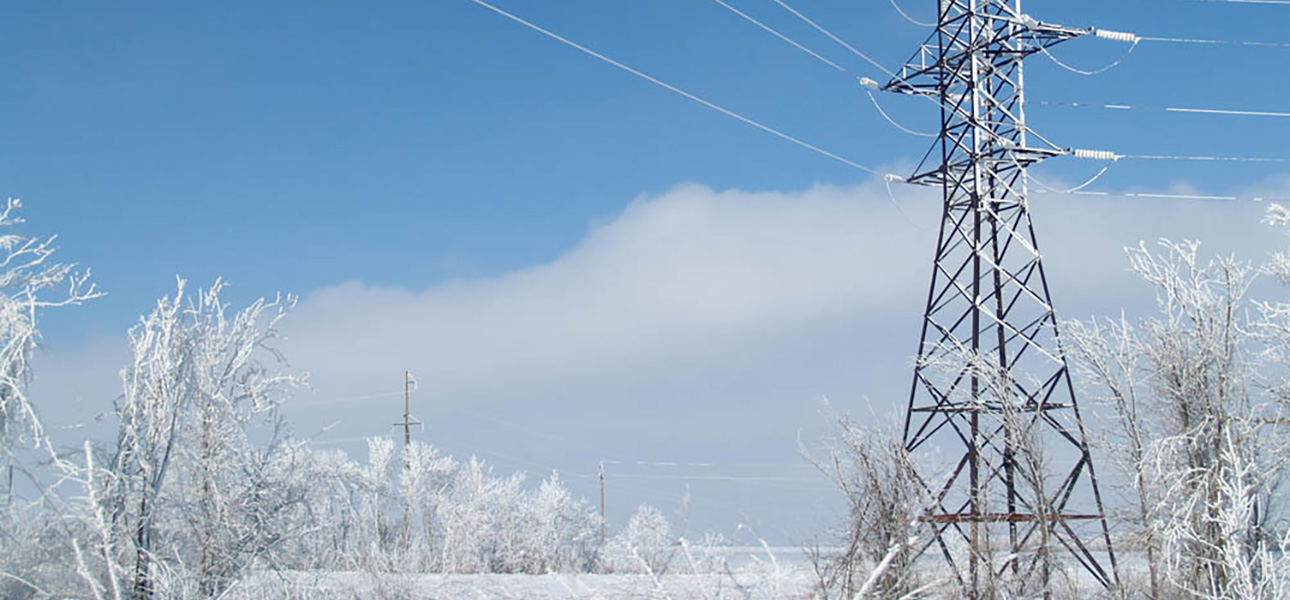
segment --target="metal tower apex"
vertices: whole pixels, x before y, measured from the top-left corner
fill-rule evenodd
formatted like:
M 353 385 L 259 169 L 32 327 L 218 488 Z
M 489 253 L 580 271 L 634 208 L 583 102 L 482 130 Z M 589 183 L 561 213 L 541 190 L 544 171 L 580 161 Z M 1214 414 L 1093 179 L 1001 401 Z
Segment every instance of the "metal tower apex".
M 1019 3 L 1000 0 L 941 0 L 936 29 L 919 49 L 882 88 L 886 91 L 925 97 L 939 104 L 943 112 L 956 113 L 960 120 L 977 128 L 976 133 L 986 136 L 982 159 L 1009 163 L 1021 168 L 1044 159 L 1069 153 L 1025 125 L 1020 63 L 1028 56 L 1059 43 L 1096 32 L 1091 28 L 1074 28 L 1044 23 L 1020 11 Z M 910 184 L 941 185 L 951 179 L 942 168 L 928 168 L 926 164 L 933 155 L 930 151 L 914 174 L 906 180 Z

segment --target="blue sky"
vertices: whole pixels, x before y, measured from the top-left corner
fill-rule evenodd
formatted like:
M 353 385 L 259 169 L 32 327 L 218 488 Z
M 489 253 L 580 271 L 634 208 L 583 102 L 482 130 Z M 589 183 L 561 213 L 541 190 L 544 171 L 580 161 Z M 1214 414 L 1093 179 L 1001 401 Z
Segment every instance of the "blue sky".
M 281 291 L 302 295 L 292 349 L 316 384 L 297 415 L 304 429 L 340 420 L 326 435 L 341 439 L 375 433 L 398 411 L 340 400 L 396 388 L 404 367 L 423 375 L 445 407 L 429 439 L 493 457 L 504 468 L 588 470 L 595 459 L 724 461 L 726 475 L 805 478 L 794 452 L 798 428 L 819 435 L 818 397 L 849 411 L 863 410 L 865 395 L 883 412 L 906 380 L 936 216 L 934 202 L 914 190 L 897 190 L 903 213 L 870 178 L 623 73 L 463 0 L 429 2 L 175 4 L 22 3 L 0 8 L 5 30 L 0 177 L 6 195 L 23 198 L 29 233 L 60 234 L 62 258 L 92 267 L 107 296 L 89 306 L 48 314 L 41 389 L 49 418 L 73 423 L 105 409 L 126 328 L 182 275 L 198 286 L 223 275 L 239 301 Z M 691 92 L 883 172 L 910 168 L 928 146 L 882 121 L 854 82 L 706 0 L 498 2 L 500 6 Z M 1120 67 L 1092 79 L 1066 72 L 1039 56 L 1027 63 L 1031 124 L 1058 144 L 1126 153 L 1285 156 L 1284 120 L 1044 107 L 1040 100 L 1287 111 L 1286 49 L 1143 42 Z M 1128 303 L 1118 247 L 1162 235 L 1202 237 L 1219 249 L 1257 256 L 1282 240 L 1257 228 L 1258 206 L 1051 198 L 1034 202 L 1038 227 L 1054 238 L 1049 257 L 1058 307 L 1083 318 Z M 1163 1 L 1027 2 L 1026 10 L 1046 21 L 1163 36 L 1284 42 L 1290 7 Z M 1121 162 L 1095 189 L 1289 194 L 1284 165 Z M 792 3 L 890 68 L 911 55 L 928 32 L 905 21 L 884 1 L 803 0 Z M 803 503 L 800 490 L 730 486 L 703 490 L 714 505 L 704 522 L 727 531 L 730 503 L 791 535 L 808 529 L 773 516 Z M 732 3 L 861 75 L 881 75 L 767 0 Z M 1066 62 L 1092 69 L 1124 55 L 1123 44 L 1085 38 L 1054 50 Z M 884 107 L 912 129 L 933 130 L 935 115 L 911 98 L 883 98 Z M 1100 165 L 1060 158 L 1036 171 L 1054 180 L 1081 182 Z M 630 497 L 676 504 L 675 479 Z M 930 19 L 932 2 L 901 1 L 907 12 Z M 437 309 L 458 325 L 424 317 Z M 812 303 L 786 291 L 836 300 Z

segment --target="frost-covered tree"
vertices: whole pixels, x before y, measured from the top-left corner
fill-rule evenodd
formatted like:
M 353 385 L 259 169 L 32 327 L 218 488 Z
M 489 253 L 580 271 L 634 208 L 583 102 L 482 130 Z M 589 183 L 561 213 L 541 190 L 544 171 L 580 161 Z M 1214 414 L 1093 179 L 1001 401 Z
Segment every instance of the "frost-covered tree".
M 79 271 L 74 264 L 53 262 L 56 238 L 29 237 L 15 231 L 24 222 L 18 215 L 20 200 L 10 198 L 0 209 L 0 576 L 0 596 L 14 597 L 33 592 L 32 583 L 16 573 L 35 572 L 61 564 L 58 544 L 49 543 L 59 537 L 57 522 L 43 505 L 28 505 L 15 498 L 13 488 L 16 460 L 13 452 L 20 441 L 36 442 L 47 451 L 51 449 L 43 434 L 36 407 L 28 396 L 27 385 L 32 377 L 29 360 L 40 340 L 39 319 L 45 309 L 80 304 L 101 295 L 89 280 L 89 270 Z
M 184 281 L 180 279 L 177 294 L 162 300 L 129 332 L 133 361 L 122 370 L 123 392 L 116 402 L 119 431 L 112 468 L 114 486 L 104 500 L 111 503 L 118 526 L 125 532 L 133 551 L 132 595 L 138 599 L 152 596 L 155 577 L 174 560 L 191 571 L 199 596 L 213 596 L 254 559 L 267 553 L 291 525 L 285 514 L 304 494 L 285 485 L 293 462 L 283 438 L 283 425 L 276 417 L 277 406 L 302 379 L 285 372 L 282 356 L 273 349 L 278 324 L 291 302 L 258 300 L 235 312 L 220 298 L 224 285 L 220 281 L 189 299 Z M 255 443 L 251 430 L 263 424 L 270 430 L 267 442 Z
M 1253 302 L 1247 297 L 1259 270 L 1234 258 L 1201 259 L 1198 244 L 1162 241 L 1156 253 L 1143 246 L 1129 250 L 1130 268 L 1156 291 L 1157 314 L 1135 324 L 1125 319 L 1079 324 L 1067 329 L 1076 365 L 1113 408 L 1121 423 L 1113 451 L 1123 466 L 1134 492 L 1131 504 L 1147 550 L 1151 596 L 1220 599 L 1286 597 L 1290 563 L 1284 556 L 1286 532 L 1274 531 L 1279 515 L 1278 491 L 1284 480 L 1290 448 L 1285 419 L 1290 379 L 1285 376 L 1290 345 L 1290 311 L 1284 303 Z M 1279 277 L 1286 262 L 1279 254 L 1265 270 Z M 1286 211 L 1274 205 L 1268 220 L 1284 226 Z
M 517 572 L 521 570 L 517 559 L 519 544 L 520 509 L 524 499 L 522 474 L 499 477 L 494 475 L 492 467 L 472 456 L 458 472 L 441 512 L 444 536 L 440 551 L 443 570 L 450 572 Z
M 526 525 L 524 540 L 525 572 L 534 573 L 563 572 L 585 572 L 590 570 L 597 559 L 599 518 L 584 500 L 574 498 L 555 472 L 528 497 L 525 514 Z
M 24 221 L 16 213 L 22 206 L 19 200 L 10 198 L 0 211 L 0 466 L 5 469 L 5 498 L 10 494 L 13 443 L 26 435 L 38 440 L 43 434 L 35 410 L 27 395 L 27 388 L 31 375 L 28 362 L 40 339 L 38 317 L 43 310 L 54 307 L 77 305 L 101 295 L 90 281 L 88 269 L 79 273 L 75 264 L 53 262 L 52 257 L 56 251 L 56 237 L 41 238 L 25 236 L 13 230 Z
M 368 555 L 367 531 L 370 520 L 366 518 L 363 509 L 363 500 L 368 480 L 363 465 L 353 460 L 343 451 L 313 449 L 306 447 L 297 452 L 294 479 L 303 492 L 303 508 L 298 526 L 308 530 L 308 535 L 292 536 L 279 546 L 274 556 L 274 565 L 286 569 L 348 568 L 358 566 L 356 559 Z
M 827 459 L 816 459 L 802 451 L 844 494 L 848 505 L 846 520 L 835 537 L 841 549 L 830 552 L 814 549 L 811 556 L 817 579 L 816 592 L 823 598 L 854 598 L 862 587 L 878 598 L 900 598 L 915 588 L 918 579 L 912 571 L 912 550 L 908 543 L 914 524 L 926 505 L 911 459 L 902 442 L 891 429 L 874 426 L 862 426 L 844 415 L 830 414 L 835 423 L 835 438 L 830 442 Z M 886 564 L 875 578 L 874 565 Z
M 473 457 L 461 463 L 426 443 L 414 442 L 407 447 L 406 461 L 399 460 L 397 443 L 387 438 L 370 438 L 366 465 L 350 460 L 343 452 L 308 450 L 302 452 L 297 476 L 304 484 L 305 525 L 313 533 L 292 539 L 276 557 L 280 564 L 293 568 L 360 569 L 379 571 L 475 573 L 524 573 L 587 572 L 596 567 L 600 549 L 596 537 L 599 519 L 585 501 L 573 497 L 555 473 L 533 489 L 526 489 L 524 473 L 498 474 L 485 462 Z M 406 539 L 402 532 L 405 516 L 410 526 Z
M 443 455 L 434 446 L 421 442 L 412 442 L 406 449 L 407 453 L 401 491 L 404 497 L 405 523 L 410 539 L 405 539 L 405 545 L 414 556 L 423 557 L 420 565 L 424 568 L 431 567 L 439 528 L 438 521 L 439 509 L 451 486 L 458 464 L 452 457 Z
M 618 572 L 644 572 L 656 577 L 665 574 L 676 555 L 678 543 L 671 535 L 671 526 L 666 517 L 658 509 L 648 505 L 640 505 L 629 519 L 626 527 L 609 541 L 605 550 L 609 569 Z

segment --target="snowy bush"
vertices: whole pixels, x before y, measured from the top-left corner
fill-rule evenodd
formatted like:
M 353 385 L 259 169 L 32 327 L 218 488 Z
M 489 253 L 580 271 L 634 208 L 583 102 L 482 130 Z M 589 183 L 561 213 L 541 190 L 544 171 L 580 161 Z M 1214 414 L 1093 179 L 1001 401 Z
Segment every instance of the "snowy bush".
M 657 509 L 648 505 L 640 505 L 630 518 L 626 528 L 607 542 L 605 550 L 606 569 L 612 572 L 623 573 L 644 573 L 656 576 L 666 573 L 677 553 L 678 545 L 671 535 L 671 526 L 665 516 Z
M 182 279 L 176 296 L 165 298 L 129 332 L 133 359 L 122 372 L 123 392 L 114 403 L 119 432 L 115 447 L 97 458 L 87 443 L 81 462 L 53 455 L 54 465 L 68 483 L 80 487 L 85 496 L 63 501 L 46 493 L 45 506 L 65 505 L 60 510 L 80 581 L 95 597 L 213 597 L 291 533 L 303 491 L 292 483 L 293 447 L 286 442 L 285 425 L 277 416 L 277 405 L 300 379 L 276 370 L 281 358 L 271 349 L 277 320 L 285 314 L 286 303 L 259 300 L 242 311 L 230 312 L 220 298 L 221 282 L 187 300 Z
M 274 556 L 278 564 L 296 569 L 311 568 L 463 573 L 524 573 L 585 572 L 594 569 L 599 557 L 597 534 L 599 518 L 583 500 L 572 497 L 556 473 L 532 490 L 525 488 L 524 474 L 497 475 L 488 464 L 474 457 L 460 463 L 426 443 L 412 442 L 403 458 L 392 439 L 371 438 L 367 465 L 358 464 L 338 451 L 305 451 L 300 471 L 309 483 L 303 494 L 310 536 L 298 536 Z
M 840 544 L 840 550 L 824 551 L 817 547 L 809 552 L 817 580 L 816 592 L 822 599 L 859 597 L 858 592 L 863 588 L 875 598 L 901 598 L 916 588 L 919 579 L 912 570 L 913 550 L 908 542 L 918 518 L 926 504 L 909 455 L 902 442 L 892 431 L 878 427 L 863 427 L 846 416 L 830 412 L 836 427 L 836 438 L 830 442 L 828 460 L 812 460 L 846 497 L 848 509 L 846 520 L 829 542 Z M 878 565 L 884 565 L 876 577 L 874 569 Z

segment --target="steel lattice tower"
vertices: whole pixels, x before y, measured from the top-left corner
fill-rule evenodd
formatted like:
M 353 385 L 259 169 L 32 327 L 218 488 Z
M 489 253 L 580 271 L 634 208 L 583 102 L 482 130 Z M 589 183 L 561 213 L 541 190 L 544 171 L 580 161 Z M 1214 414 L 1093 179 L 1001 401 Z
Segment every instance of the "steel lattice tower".
M 1105 516 L 1032 224 L 1027 198 L 1026 166 L 1065 152 L 1029 129 L 1024 121 L 1023 60 L 1042 49 L 1089 32 L 1041 23 L 1021 12 L 1020 0 L 938 0 L 937 30 L 884 89 L 935 99 L 942 107 L 939 140 L 907 182 L 943 188 L 943 214 L 904 433 L 905 446 L 911 453 L 935 449 L 946 463 L 943 478 L 920 473 L 933 507 L 922 519 L 928 534 L 916 555 L 938 548 L 973 598 L 993 596 L 988 587 L 998 574 L 1047 586 L 1055 562 L 1074 560 L 1105 587 L 1119 583 Z M 1092 551 L 1087 540 L 1101 537 L 1106 550 Z M 939 166 L 930 164 L 939 149 Z

